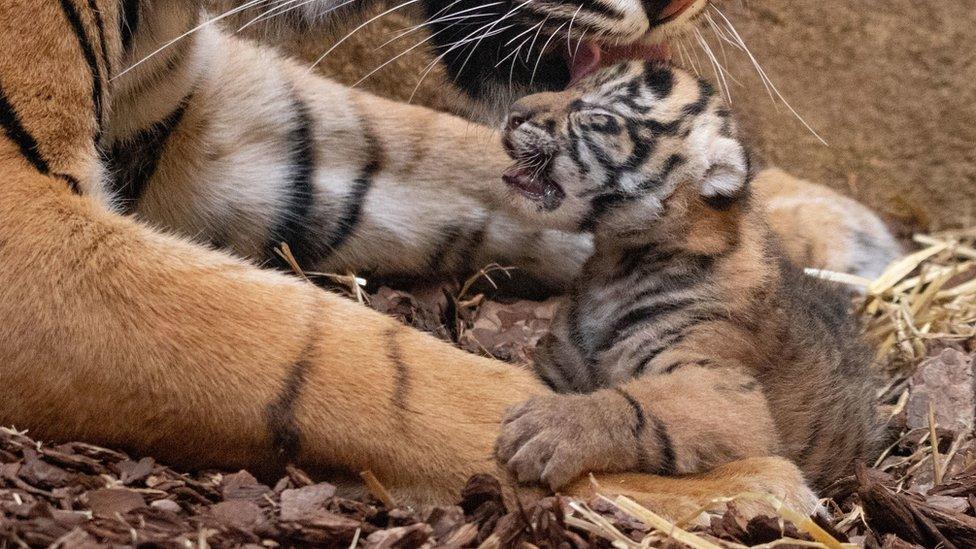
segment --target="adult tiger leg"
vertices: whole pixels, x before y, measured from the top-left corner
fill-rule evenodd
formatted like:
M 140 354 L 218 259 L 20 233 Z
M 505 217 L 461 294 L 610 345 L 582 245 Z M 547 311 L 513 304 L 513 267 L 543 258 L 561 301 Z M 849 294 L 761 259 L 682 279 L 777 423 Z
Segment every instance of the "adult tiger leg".
M 496 211 L 499 202 L 508 199 L 500 176 L 510 162 L 493 130 L 443 113 L 382 99 L 309 73 L 306 68 L 269 48 L 205 27 L 153 55 L 160 45 L 185 33 L 199 22 L 199 13 L 186 5 L 153 3 L 140 7 L 143 25 L 152 25 L 153 33 L 137 33 L 123 65 L 134 67 L 114 80 L 113 111 L 105 146 L 114 188 L 123 211 L 260 262 L 271 261 L 287 269 L 274 249 L 286 242 L 303 270 L 422 277 L 468 274 L 493 261 L 523 269 L 556 289 L 566 287 L 591 249 L 587 238 L 540 229 Z
M 507 406 L 543 390 L 528 373 L 462 352 L 355 304 L 284 275 L 258 269 L 235 258 L 158 232 L 112 213 L 92 197 L 102 175 L 95 147 L 110 98 L 105 76 L 119 49 L 117 2 L 105 1 L 95 10 L 83 2 L 43 3 L 2 0 L 0 4 L 0 84 L 0 319 L 0 423 L 30 429 L 37 437 L 56 440 L 81 439 L 124 448 L 185 466 L 245 467 L 268 471 L 293 461 L 316 471 L 371 469 L 405 501 L 450 501 L 471 473 L 498 471 L 491 456 L 499 418 Z
M 784 245 L 784 250 L 797 265 L 852 274 L 871 279 L 880 275 L 888 265 L 904 252 L 901 246 L 878 215 L 866 206 L 827 187 L 800 179 L 774 167 L 760 172 L 752 183 L 759 201 L 764 205 L 770 227 Z
M 595 474 L 592 479 L 587 477 L 579 479 L 564 488 L 564 493 L 585 499 L 600 495 L 612 499 L 618 496 L 628 497 L 674 521 L 689 520 L 697 516 L 696 522 L 707 525 L 707 516 L 697 514 L 703 509 L 720 512 L 729 498 L 736 498 L 736 509 L 747 516 L 776 514 L 771 507 L 777 502 L 802 515 L 811 515 L 821 509 L 816 494 L 809 489 L 802 473 L 792 461 L 778 457 L 761 457 L 734 461 L 700 474 L 668 477 L 642 474 Z M 770 495 L 774 500 L 763 499 Z

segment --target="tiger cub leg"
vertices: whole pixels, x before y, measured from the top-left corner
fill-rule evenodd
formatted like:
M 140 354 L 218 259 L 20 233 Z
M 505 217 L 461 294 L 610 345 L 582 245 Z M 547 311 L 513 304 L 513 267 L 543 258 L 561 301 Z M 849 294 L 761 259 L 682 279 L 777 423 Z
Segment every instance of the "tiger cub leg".
M 778 448 L 777 434 L 767 402 L 758 382 L 744 371 L 730 368 L 710 368 L 689 365 L 672 374 L 644 376 L 619 387 L 586 394 L 561 394 L 535 397 L 513 408 L 504 419 L 497 449 L 498 455 L 520 482 L 540 481 L 557 490 L 587 471 L 637 471 L 665 475 L 699 473 L 738 459 L 774 455 Z

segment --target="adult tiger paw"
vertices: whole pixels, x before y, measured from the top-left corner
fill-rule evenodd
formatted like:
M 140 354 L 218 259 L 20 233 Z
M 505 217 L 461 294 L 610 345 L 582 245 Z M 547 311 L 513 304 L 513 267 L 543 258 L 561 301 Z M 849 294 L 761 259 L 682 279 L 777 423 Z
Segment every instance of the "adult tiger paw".
M 496 456 L 521 483 L 542 483 L 554 491 L 563 487 L 584 473 L 594 471 L 609 472 L 633 470 L 638 464 L 638 444 L 633 427 L 633 412 L 604 391 L 585 395 L 550 395 L 534 397 L 510 409 L 503 421 L 496 447 Z

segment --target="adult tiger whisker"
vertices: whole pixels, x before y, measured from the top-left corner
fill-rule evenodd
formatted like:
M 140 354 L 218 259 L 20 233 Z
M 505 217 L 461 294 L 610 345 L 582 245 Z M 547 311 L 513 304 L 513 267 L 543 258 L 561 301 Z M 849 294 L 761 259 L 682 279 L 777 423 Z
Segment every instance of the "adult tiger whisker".
M 278 16 L 302 7 L 316 1 L 317 0 L 285 0 L 277 6 L 273 7 L 258 15 L 237 29 L 237 32 L 240 32 L 256 23 Z M 349 0 L 345 3 L 351 2 L 356 0 Z
M 479 5 L 473 8 L 469 8 L 453 14 L 441 17 L 438 16 L 451 7 L 452 7 L 462 0 L 456 0 L 443 9 L 440 10 L 424 22 L 409 28 L 403 31 L 391 39 L 376 47 L 376 49 L 380 49 L 418 30 L 431 25 L 444 22 L 457 20 L 457 22 L 464 21 L 474 17 L 490 17 L 494 14 L 473 14 L 461 16 L 467 12 L 474 11 L 503 4 L 500 2 L 494 2 L 487 4 Z
M 573 53 L 572 43 L 571 41 L 572 37 L 573 25 L 577 17 L 582 10 L 585 5 L 581 4 L 574 14 L 570 20 L 569 25 L 566 36 L 567 40 L 567 53 Z M 575 52 L 572 57 L 575 59 Z
M 196 26 L 176 37 L 166 42 L 158 48 L 112 77 L 110 81 L 114 80 L 124 75 L 147 61 L 156 55 L 183 39 L 212 24 L 245 10 L 273 0 L 248 0 L 248 1 L 221 14 L 208 19 Z
M 501 33 L 515 25 L 508 25 L 500 29 L 491 30 L 497 25 L 510 17 L 516 13 L 523 7 L 533 0 L 525 0 L 527 1 L 511 9 L 505 14 L 493 23 L 484 25 L 473 31 L 461 39 L 452 44 L 440 55 L 431 62 L 425 69 L 417 83 L 407 102 L 412 103 L 413 99 L 423 82 L 436 65 L 448 55 L 452 51 L 460 46 L 476 40 L 475 49 L 486 38 Z M 471 37 L 484 29 L 484 34 L 476 39 Z
M 534 48 L 539 36 L 540 36 L 545 24 L 549 18 L 548 14 L 543 21 L 539 25 L 539 27 L 534 36 L 532 41 L 529 46 L 526 52 L 526 61 L 528 62 L 530 58 L 532 50 Z M 530 79 L 530 86 L 532 82 Z
M 573 61 L 575 61 L 582 43 L 585 39 L 587 32 L 585 29 L 577 42 L 575 49 L 572 52 L 572 57 Z
M 725 47 L 726 42 L 732 44 L 737 50 L 741 51 L 741 47 L 736 44 L 729 42 L 728 38 L 724 36 L 711 17 L 711 15 L 706 13 L 706 20 L 707 20 L 721 52 L 723 61 L 727 66 L 729 63 L 728 53 Z M 744 86 L 724 65 L 720 65 L 724 72 L 725 78 L 740 86 Z
M 731 94 L 727 82 L 724 77 L 725 71 L 721 65 L 699 30 L 695 27 L 694 32 L 695 37 L 711 63 L 719 89 L 720 93 L 725 95 L 730 105 L 732 104 Z
M 497 63 L 495 65 L 496 68 L 500 67 L 503 64 L 514 55 L 517 55 L 521 49 L 530 39 L 530 37 L 526 37 L 512 52 L 508 54 Z
M 352 85 L 353 88 L 357 87 L 366 80 L 379 71 L 412 51 L 428 42 L 440 34 L 446 31 L 458 23 L 453 23 L 438 31 L 431 34 L 426 38 L 415 44 L 409 48 L 401 52 L 378 66 L 365 75 Z
M 454 43 L 443 53 L 436 58 L 426 67 L 413 91 L 408 99 L 407 104 L 411 103 L 422 83 L 436 65 L 440 63 L 450 52 L 459 47 L 475 41 L 479 42 L 485 38 L 498 34 L 515 26 L 516 25 L 508 25 L 477 38 L 464 38 Z
M 471 49 L 455 76 L 455 81 L 461 74 L 482 41 L 490 35 L 487 34 L 479 39 Z M 499 22 L 511 16 L 519 10 L 522 7 L 532 2 L 534 0 L 527 0 L 527 1 L 511 11 L 497 21 Z M 490 32 L 491 28 L 488 29 Z
M 372 23 L 387 15 L 412 4 L 419 2 L 421 0 L 407 0 L 369 19 L 355 28 L 337 42 L 324 53 L 315 60 L 307 70 L 310 74 L 317 65 L 343 43 L 356 33 Z M 355 0 L 346 0 L 348 2 Z
M 401 32 L 392 38 L 374 48 L 378 50 L 423 28 L 435 24 L 451 22 L 450 26 L 454 26 L 463 22 L 466 22 L 472 19 L 480 18 L 493 17 L 493 14 L 472 14 L 460 17 L 456 16 L 445 17 L 440 19 L 417 25 Z
M 549 45 L 556 36 L 566 25 L 566 23 L 563 23 L 552 33 L 550 37 L 540 49 L 538 57 L 533 70 L 532 74 L 530 78 L 530 87 L 534 81 L 539 65 L 545 52 Z
M 517 61 L 522 48 L 528 41 L 528 36 L 526 38 L 513 52 L 514 56 L 512 58 L 509 74 L 508 89 L 511 94 L 514 90 L 514 73 Z
M 704 16 L 709 25 L 712 29 L 714 34 L 719 38 L 719 42 L 725 56 L 724 44 L 728 44 L 736 49 L 741 51 L 741 46 L 732 40 L 725 32 L 715 21 L 710 12 L 705 11 Z
M 792 106 L 786 99 L 768 76 L 729 19 L 716 7 L 712 5 L 712 9 L 724 20 L 729 31 L 742 48 L 759 74 L 761 79 L 767 87 L 767 91 L 776 96 L 808 131 L 824 145 L 828 144 L 823 137 L 820 136 Z
M 510 39 L 503 44 L 503 47 L 511 44 L 520 38 L 529 34 L 538 29 L 542 25 L 542 21 L 528 28 Z

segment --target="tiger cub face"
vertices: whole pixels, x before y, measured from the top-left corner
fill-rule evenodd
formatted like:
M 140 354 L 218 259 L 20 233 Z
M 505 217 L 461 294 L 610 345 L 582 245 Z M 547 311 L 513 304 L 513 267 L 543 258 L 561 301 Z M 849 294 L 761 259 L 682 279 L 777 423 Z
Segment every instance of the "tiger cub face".
M 512 191 L 516 210 L 545 226 L 564 230 L 621 233 L 638 230 L 655 220 L 668 197 L 683 185 L 695 185 L 699 193 L 708 198 L 736 196 L 745 186 L 749 172 L 748 155 L 737 138 L 737 129 L 726 106 L 710 85 L 685 71 L 660 64 L 632 61 L 599 71 L 563 92 L 534 94 L 519 101 L 511 108 L 503 133 L 503 145 L 515 162 L 502 177 Z

